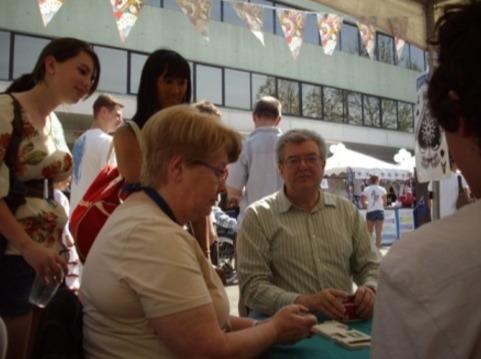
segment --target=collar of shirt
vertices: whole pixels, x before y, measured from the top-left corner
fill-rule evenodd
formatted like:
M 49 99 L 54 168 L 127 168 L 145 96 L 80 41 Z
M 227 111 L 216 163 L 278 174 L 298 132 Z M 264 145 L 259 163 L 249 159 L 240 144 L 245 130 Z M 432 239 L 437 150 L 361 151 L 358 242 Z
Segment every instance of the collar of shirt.
M 336 204 L 335 197 L 325 193 L 319 189 L 320 193 L 319 201 L 310 213 L 314 213 L 324 208 L 329 207 L 335 208 Z M 280 208 L 280 213 L 285 213 L 290 210 L 299 207 L 294 206 L 285 193 L 285 186 L 279 193 L 278 196 Z

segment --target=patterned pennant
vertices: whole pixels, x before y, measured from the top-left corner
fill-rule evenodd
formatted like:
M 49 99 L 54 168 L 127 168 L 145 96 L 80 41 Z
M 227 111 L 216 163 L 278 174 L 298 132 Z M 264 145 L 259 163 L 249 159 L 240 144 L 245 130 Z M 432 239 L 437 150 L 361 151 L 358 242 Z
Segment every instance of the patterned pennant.
M 391 17 L 387 19 L 391 28 L 391 32 L 394 37 L 396 50 L 397 58 L 400 59 L 402 54 L 405 43 L 405 40 L 402 39 L 406 37 L 407 28 L 408 24 L 408 17 Z
M 38 2 L 39 7 L 43 23 L 45 27 L 46 27 L 53 17 L 58 11 L 63 4 L 65 0 L 37 0 Z
M 305 20 L 305 12 L 289 9 L 278 9 L 277 14 L 286 40 L 293 57 L 295 60 L 298 56 L 303 42 L 303 31 Z
M 243 20 L 254 35 L 262 44 L 264 47 L 264 38 L 262 30 L 263 26 L 263 8 L 257 5 L 248 3 L 234 3 L 233 6 L 235 11 L 241 20 Z
M 208 27 L 211 8 L 211 0 L 176 0 L 178 5 L 182 10 L 184 14 L 188 17 L 192 24 L 196 29 L 204 38 L 205 40 L 209 41 L 209 31 Z
M 370 59 L 375 59 L 375 28 L 373 24 L 375 23 L 375 17 L 367 19 L 367 18 L 360 19 L 357 23 L 360 33 L 362 42 L 369 55 Z
M 317 16 L 319 32 L 324 53 L 327 55 L 332 55 L 335 49 L 337 44 L 339 31 L 341 30 L 342 24 L 342 17 L 338 15 L 334 14 L 327 14 L 318 13 Z
M 113 11 L 114 16 L 120 36 L 122 42 L 124 42 L 128 36 L 130 31 L 135 24 L 140 13 L 143 7 L 144 0 L 111 0 Z

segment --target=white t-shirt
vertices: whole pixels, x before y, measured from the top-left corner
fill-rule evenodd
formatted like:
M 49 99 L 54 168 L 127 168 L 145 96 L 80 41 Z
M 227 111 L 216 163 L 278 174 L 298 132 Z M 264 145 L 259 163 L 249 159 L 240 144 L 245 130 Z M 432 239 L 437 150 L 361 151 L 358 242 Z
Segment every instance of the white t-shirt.
M 458 196 L 459 191 L 458 186 L 458 180 L 457 176 L 460 175 L 461 179 L 462 188 L 465 189 L 470 188 L 462 175 L 463 174 L 452 172 L 451 176 L 447 178 L 442 179 L 440 182 L 439 207 L 440 205 L 440 218 L 448 216 L 456 212 L 456 203 Z M 432 191 L 432 182 L 430 182 L 428 186 L 428 191 Z
M 368 202 L 367 207 L 367 212 L 378 211 L 378 210 L 383 211 L 384 207 L 383 196 L 387 195 L 387 191 L 382 187 L 378 185 L 373 184 L 365 188 L 362 194 L 367 197 Z
M 481 306 L 478 301 L 481 296 L 481 288 L 479 284 L 481 275 L 481 199 L 474 203 L 463 207 L 454 214 L 438 221 L 423 225 L 418 230 L 405 234 L 401 240 L 395 242 L 389 252 L 382 261 L 374 313 L 372 336 L 371 359 L 437 358 L 442 359 L 481 358 Z
M 108 163 L 116 165 L 115 155 L 110 156 L 110 160 L 107 159 L 112 142 L 112 136 L 97 128 L 90 129 L 85 132 L 75 141 L 72 152 L 73 154 L 73 168 L 71 185 L 70 208 L 72 212 L 92 182 L 104 166 Z

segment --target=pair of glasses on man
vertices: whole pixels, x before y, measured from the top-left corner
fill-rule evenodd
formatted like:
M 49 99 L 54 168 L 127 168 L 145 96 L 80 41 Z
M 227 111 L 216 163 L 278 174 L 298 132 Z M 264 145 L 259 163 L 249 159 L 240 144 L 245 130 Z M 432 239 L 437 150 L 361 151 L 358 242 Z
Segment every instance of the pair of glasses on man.
M 198 165 L 200 165 L 207 168 L 208 169 L 214 174 L 217 179 L 219 183 L 223 182 L 227 179 L 228 173 L 227 167 L 223 168 L 219 168 L 201 160 L 197 160 L 193 162 L 193 164 Z
M 310 155 L 306 156 L 295 156 L 289 157 L 283 161 L 285 164 L 290 167 L 298 167 L 302 164 L 300 163 L 304 163 L 308 166 L 314 167 L 320 164 L 322 160 L 321 156 L 317 155 Z

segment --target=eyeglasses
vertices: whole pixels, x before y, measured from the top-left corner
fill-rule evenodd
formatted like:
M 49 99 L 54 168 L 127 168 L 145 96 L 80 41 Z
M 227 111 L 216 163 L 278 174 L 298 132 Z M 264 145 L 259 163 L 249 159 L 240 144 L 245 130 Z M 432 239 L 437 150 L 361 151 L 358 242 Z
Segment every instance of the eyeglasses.
M 298 156 L 288 157 L 284 162 L 287 166 L 292 167 L 299 167 L 303 161 L 307 166 L 309 166 L 313 167 L 320 164 L 322 160 L 321 156 L 317 155 L 309 155 L 302 157 Z
M 228 175 L 228 171 L 227 168 L 220 168 L 213 166 L 206 162 L 201 160 L 197 160 L 192 163 L 194 164 L 203 166 L 209 169 L 216 177 L 218 181 L 218 182 L 222 182 L 226 180 Z

